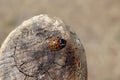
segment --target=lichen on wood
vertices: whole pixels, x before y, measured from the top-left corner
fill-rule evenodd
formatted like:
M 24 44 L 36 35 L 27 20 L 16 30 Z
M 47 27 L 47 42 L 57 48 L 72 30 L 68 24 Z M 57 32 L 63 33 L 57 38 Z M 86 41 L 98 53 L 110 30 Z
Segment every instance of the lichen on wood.
M 55 17 L 52 17 L 45 14 L 41 14 L 25 21 L 19 26 L 11 32 L 4 42 L 1 47 L 0 60 L 0 80 L 87 80 L 87 67 L 85 53 L 84 49 L 82 44 L 74 32 L 72 32 L 68 26 L 64 24 L 61 20 Z M 54 37 L 58 37 L 63 39 L 66 40 L 66 45 L 58 50 L 54 51 L 55 50 L 50 49 L 49 44 L 49 40 Z

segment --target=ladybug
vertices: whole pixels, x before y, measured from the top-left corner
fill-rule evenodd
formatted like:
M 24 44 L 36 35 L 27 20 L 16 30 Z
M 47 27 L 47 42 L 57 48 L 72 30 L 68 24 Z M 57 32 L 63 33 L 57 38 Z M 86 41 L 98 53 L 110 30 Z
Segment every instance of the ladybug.
M 49 44 L 49 48 L 53 51 L 57 51 L 65 47 L 66 45 L 66 40 L 62 38 L 58 37 L 53 37 L 49 39 L 49 43 L 47 44 Z

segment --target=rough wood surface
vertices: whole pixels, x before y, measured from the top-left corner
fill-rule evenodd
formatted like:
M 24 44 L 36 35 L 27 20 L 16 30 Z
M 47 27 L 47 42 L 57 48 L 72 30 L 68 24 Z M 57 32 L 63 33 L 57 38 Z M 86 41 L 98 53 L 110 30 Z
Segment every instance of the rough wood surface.
M 48 15 L 43 14 L 34 17 L 24 22 L 14 30 L 12 31 L 4 42 L 1 47 L 0 58 L 0 80 L 87 80 L 87 70 L 86 59 L 84 49 L 80 41 L 77 37 L 76 34 L 71 31 L 69 27 L 64 24 L 60 19 L 53 17 L 48 16 Z M 60 49 L 55 51 L 50 49 L 49 44 L 49 40 L 53 37 L 59 37 L 65 40 L 66 40 L 66 44 L 64 48 Z

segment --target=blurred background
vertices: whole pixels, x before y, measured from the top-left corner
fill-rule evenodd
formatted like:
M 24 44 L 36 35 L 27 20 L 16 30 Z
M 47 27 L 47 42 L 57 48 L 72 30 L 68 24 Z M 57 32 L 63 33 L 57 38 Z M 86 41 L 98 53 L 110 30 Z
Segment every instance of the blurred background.
M 86 51 L 87 60 L 88 66 L 88 80 L 120 80 L 120 31 L 120 0 L 0 0 L 0 46 L 4 40 L 11 31 L 12 30 L 19 25 L 25 20 L 30 18 L 36 15 L 43 14 L 43 13 L 58 17 L 58 18 L 62 19 L 65 23 L 71 26 L 71 27 L 77 34 L 83 44 Z

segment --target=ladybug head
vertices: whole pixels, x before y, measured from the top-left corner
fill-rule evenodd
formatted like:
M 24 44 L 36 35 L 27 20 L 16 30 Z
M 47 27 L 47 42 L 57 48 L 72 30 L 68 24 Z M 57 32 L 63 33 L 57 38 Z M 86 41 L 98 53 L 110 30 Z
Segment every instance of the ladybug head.
M 64 39 L 60 39 L 61 48 L 64 48 L 66 45 L 66 40 Z

